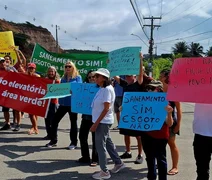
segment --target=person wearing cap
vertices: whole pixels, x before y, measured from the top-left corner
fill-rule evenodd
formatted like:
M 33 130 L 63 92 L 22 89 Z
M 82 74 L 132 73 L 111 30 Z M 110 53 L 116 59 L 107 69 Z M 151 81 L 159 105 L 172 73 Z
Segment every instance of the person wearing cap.
M 29 114 L 29 117 L 31 121 L 32 125 L 32 126 L 28 131 L 28 135 L 37 134 L 39 133 L 37 123 L 37 116 L 32 114 Z M 27 70 L 26 74 L 30 76 L 39 77 L 41 76 L 37 74 L 36 71 L 36 64 L 32 63 L 28 63 L 27 66 Z
M 167 166 L 166 151 L 166 147 L 168 142 L 169 136 L 169 127 L 171 127 L 173 123 L 172 112 L 173 112 L 173 108 L 169 105 L 163 108 L 165 108 L 167 112 L 167 116 L 165 121 L 161 129 L 159 130 L 144 132 L 143 133 L 141 137 L 142 141 L 143 149 L 146 156 L 146 160 L 148 169 L 147 178 L 149 180 L 156 180 L 157 178 L 157 174 L 156 170 L 158 167 L 158 172 L 159 180 L 167 180 Z M 163 84 L 159 81 L 152 80 L 149 84 L 148 84 L 146 88 L 148 92 L 159 92 L 157 93 L 163 92 Z M 156 160 L 157 162 L 157 168 L 156 165 Z
M 141 53 L 140 54 L 140 69 L 139 74 L 136 79 L 136 75 L 126 75 L 124 80 L 118 76 L 115 76 L 114 79 L 118 82 L 121 87 L 123 87 L 123 92 L 138 92 L 145 91 L 145 87 L 150 81 L 151 83 L 152 78 L 151 78 L 146 75 L 145 75 L 143 67 L 143 57 Z M 140 131 L 131 130 L 127 129 L 121 129 L 120 127 L 120 134 L 124 134 L 124 138 L 126 150 L 122 155 L 119 156 L 123 159 L 125 159 L 132 158 L 131 147 L 131 143 L 130 136 L 136 137 L 138 148 L 138 155 L 136 156 L 136 160 L 133 162 L 136 164 L 140 164 L 143 162 L 142 149 L 141 137 L 139 136 L 141 135 Z
M 120 171 L 121 169 L 125 168 L 125 164 L 122 162 L 120 157 L 119 156 L 111 139 L 109 131 L 110 128 L 114 122 L 113 108 L 115 99 L 115 94 L 113 86 L 112 87 L 110 77 L 110 73 L 107 69 L 101 68 L 95 72 L 96 83 L 100 88 L 98 92 L 96 94 L 94 98 L 91 106 L 92 108 L 92 120 L 94 124 L 92 126 L 90 130 L 91 132 L 95 132 L 95 140 L 96 148 L 98 155 L 99 163 L 101 170 L 101 171 L 94 173 L 92 177 L 95 179 L 109 179 L 111 176 L 107 166 L 107 158 L 106 151 L 108 152 L 111 158 L 115 164 L 113 169 L 111 171 L 112 173 L 116 173 Z
M 68 112 L 71 125 L 70 130 L 70 141 L 71 141 L 68 147 L 69 150 L 73 150 L 77 148 L 77 144 L 78 142 L 77 137 L 78 133 L 77 120 L 77 113 L 72 112 L 71 109 L 71 96 L 66 96 L 68 97 L 60 98 L 59 99 L 59 106 L 57 110 L 53 120 L 52 119 L 52 124 L 51 131 L 52 129 L 51 135 L 51 139 L 49 143 L 45 145 L 47 146 L 45 147 L 53 147 L 57 146 L 58 138 L 57 134 L 58 128 L 58 126 L 63 117 L 64 117 Z M 64 74 L 62 78 L 60 83 L 82 83 L 82 79 L 75 65 L 72 61 L 67 61 L 64 67 Z
M 170 134 L 168 142 L 169 147 L 170 147 L 172 162 L 172 168 L 166 173 L 169 175 L 175 175 L 179 172 L 178 171 L 179 151 L 176 142 L 176 135 L 179 135 L 180 128 L 182 117 L 182 111 L 180 102 L 176 102 L 170 101 L 170 104 L 173 109 L 172 117 L 174 121 L 173 125 L 169 128 Z M 163 83 L 163 88 L 164 92 L 166 92 L 168 91 L 168 87 L 169 81 L 170 70 L 165 69 L 160 72 L 160 76 L 159 78 L 162 83 Z

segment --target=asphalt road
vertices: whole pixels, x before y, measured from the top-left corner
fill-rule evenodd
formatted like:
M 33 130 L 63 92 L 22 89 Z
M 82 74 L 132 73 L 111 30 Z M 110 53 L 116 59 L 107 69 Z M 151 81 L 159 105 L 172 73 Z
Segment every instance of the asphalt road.
M 99 167 L 80 166 L 76 161 L 80 156 L 80 148 L 73 150 L 68 150 L 66 149 L 70 142 L 69 139 L 69 129 L 70 123 L 67 116 L 61 121 L 59 128 L 59 139 L 58 146 L 54 148 L 45 148 L 44 146 L 48 141 L 41 139 L 46 135 L 45 133 L 44 120 L 40 117 L 39 122 L 40 135 L 27 135 L 27 131 L 30 126 L 30 121 L 27 117 L 22 120 L 22 129 L 18 132 L 14 132 L 10 130 L 6 131 L 0 131 L 0 161 L 1 165 L 0 172 L 0 180 L 19 180 L 23 179 L 30 180 L 64 180 L 77 179 L 81 180 L 88 179 L 92 179 L 91 177 L 92 173 L 99 170 Z M 179 172 L 177 175 L 167 177 L 171 180 L 194 180 L 196 176 L 195 161 L 194 161 L 192 145 L 193 139 L 192 127 L 193 109 L 194 105 L 189 103 L 183 103 L 183 120 L 181 130 L 181 135 L 177 137 L 177 143 L 180 151 Z M 146 176 L 147 170 L 146 163 L 144 160 L 143 164 L 137 165 L 133 163 L 137 155 L 137 151 L 135 138 L 132 138 L 132 148 L 133 158 L 125 161 L 127 168 L 112 176 L 111 179 L 120 180 L 146 180 Z M 111 130 L 111 134 L 113 141 L 116 145 L 117 149 L 120 155 L 125 150 L 124 145 L 123 136 L 118 134 L 120 133 L 115 130 Z M 170 153 L 168 146 L 167 148 L 167 154 L 169 168 L 171 168 Z M 3 123 L 3 114 L 0 112 L 0 127 Z M 109 158 L 108 166 L 112 169 L 113 164 Z M 78 124 L 79 126 L 81 120 L 79 115 Z M 91 140 L 91 136 L 89 136 L 89 141 Z

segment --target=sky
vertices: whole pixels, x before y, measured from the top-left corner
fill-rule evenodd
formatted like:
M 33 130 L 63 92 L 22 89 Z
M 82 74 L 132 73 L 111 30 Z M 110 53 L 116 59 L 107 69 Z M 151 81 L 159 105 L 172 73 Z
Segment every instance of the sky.
M 48 29 L 55 38 L 56 32 L 56 25 L 59 26 L 58 31 L 58 37 L 59 45 L 64 49 L 76 49 L 91 50 L 110 51 L 124 47 L 131 46 L 141 46 L 143 54 L 147 54 L 149 44 L 150 28 L 146 27 L 142 30 L 141 26 L 150 24 L 150 20 L 144 20 L 143 17 L 162 17 L 162 19 L 154 20 L 154 25 L 160 25 L 160 28 L 154 28 L 154 34 L 153 32 L 154 42 L 154 53 L 160 54 L 165 53 L 171 53 L 173 45 L 180 41 L 185 41 L 189 44 L 192 42 L 198 42 L 203 46 L 205 52 L 212 44 L 212 0 L 132 0 L 133 5 L 141 18 L 141 25 L 139 24 L 132 6 L 129 0 L 0 0 L 0 18 L 19 23 L 23 23 L 27 21 L 34 24 Z M 136 36 L 130 35 L 135 34 Z M 7 7 L 5 11 L 5 6 Z

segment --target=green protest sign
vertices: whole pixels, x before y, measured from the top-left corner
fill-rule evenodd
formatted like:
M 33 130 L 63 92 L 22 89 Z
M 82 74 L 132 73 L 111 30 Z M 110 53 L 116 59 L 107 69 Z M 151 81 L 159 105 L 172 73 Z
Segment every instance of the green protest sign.
M 62 76 L 64 72 L 64 64 L 69 60 L 70 60 L 75 64 L 81 75 L 83 79 L 89 70 L 95 70 L 99 68 L 104 68 L 107 66 L 106 62 L 108 58 L 108 54 L 101 54 L 95 53 L 91 54 L 87 54 L 71 53 L 72 54 L 66 53 L 62 54 L 54 53 L 48 51 L 38 44 L 36 44 L 34 48 L 31 60 L 31 62 L 35 63 L 37 67 L 36 71 L 42 74 L 45 74 L 49 66 L 55 66 L 59 74 Z

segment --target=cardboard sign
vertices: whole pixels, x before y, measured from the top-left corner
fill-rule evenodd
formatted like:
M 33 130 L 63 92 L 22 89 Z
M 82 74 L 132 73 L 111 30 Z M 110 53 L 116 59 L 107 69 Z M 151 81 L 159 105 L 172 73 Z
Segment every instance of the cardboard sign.
M 168 104 L 168 103 L 166 99 L 166 93 L 152 92 L 126 92 L 128 93 L 124 93 L 124 95 L 122 105 L 122 109 L 120 122 L 118 127 L 121 128 L 140 131 L 145 131 L 160 130 L 162 127 L 166 118 L 167 113 L 165 109 L 165 108 Z
M 140 59 L 139 54 L 141 50 L 141 47 L 127 47 L 112 51 L 109 54 L 109 62 L 107 66 L 107 68 L 110 72 L 111 77 L 119 75 L 137 75 L 139 74 L 140 66 Z
M 199 58 L 180 58 L 175 60 L 170 74 L 170 83 L 168 89 L 167 95 L 167 99 L 171 101 L 187 102 L 198 103 L 207 103 L 211 104 L 212 102 L 212 98 L 211 94 L 212 90 L 212 59 L 211 57 L 207 57 L 205 58 L 201 57 Z
M 71 104 L 71 108 L 72 112 L 85 114 L 90 115 L 92 114 L 91 104 L 96 94 L 99 89 L 96 84 L 86 83 L 71 83 L 72 91 Z
M 14 46 L 14 41 L 13 32 L 11 31 L 3 31 L 5 32 L 0 32 L 0 48 L 1 52 L 3 49 L 3 51 L 7 50 L 11 50 L 11 48 L 9 47 Z

